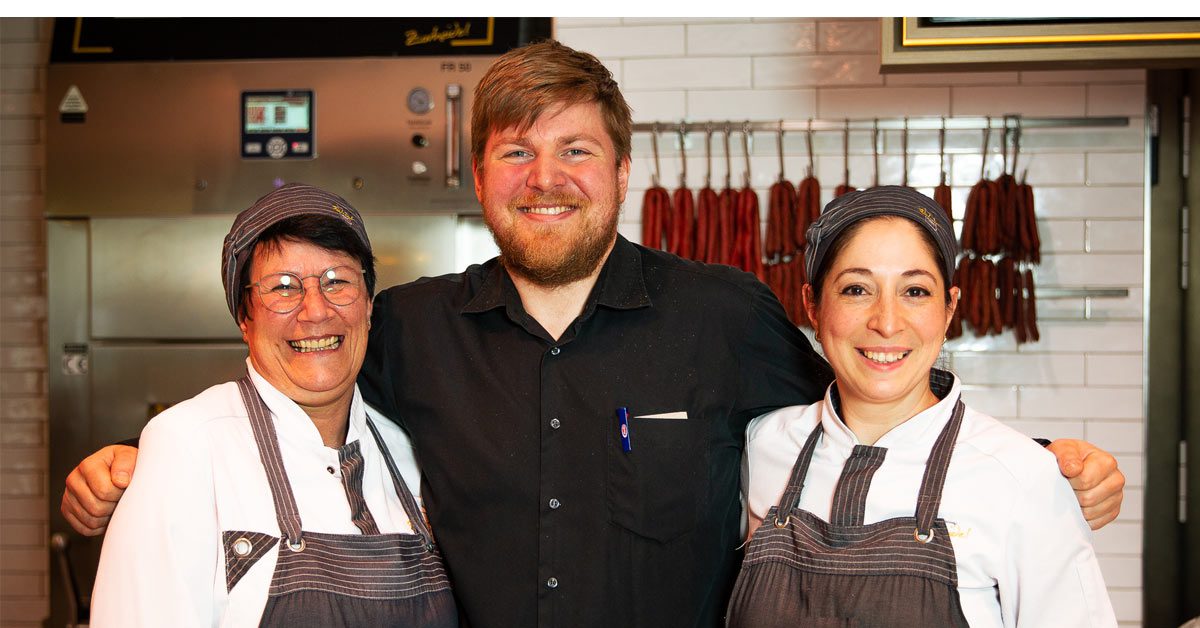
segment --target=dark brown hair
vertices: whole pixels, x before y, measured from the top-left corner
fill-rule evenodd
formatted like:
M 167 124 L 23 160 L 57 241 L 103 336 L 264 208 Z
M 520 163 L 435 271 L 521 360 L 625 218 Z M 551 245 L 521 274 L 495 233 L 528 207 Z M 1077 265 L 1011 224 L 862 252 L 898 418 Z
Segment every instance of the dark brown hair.
M 632 113 L 610 72 L 595 56 L 569 48 L 554 40 L 547 40 L 515 49 L 500 57 L 485 73 L 475 91 L 471 125 L 472 158 L 476 164 L 481 164 L 488 137 L 493 132 L 514 127 L 524 132 L 546 111 L 566 106 L 594 102 L 599 105 L 606 129 L 615 148 L 617 163 L 627 157 L 631 151 Z

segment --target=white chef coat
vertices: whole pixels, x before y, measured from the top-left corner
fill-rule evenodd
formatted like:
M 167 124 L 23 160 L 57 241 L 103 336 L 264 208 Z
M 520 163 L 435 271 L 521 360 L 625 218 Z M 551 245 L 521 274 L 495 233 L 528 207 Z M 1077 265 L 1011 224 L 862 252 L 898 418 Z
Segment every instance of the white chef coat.
M 1117 625 L 1091 542 L 1091 533 L 1067 480 L 1060 473 L 1054 456 L 1029 438 L 983 414 L 967 407 L 947 473 L 938 517 L 947 521 L 957 564 L 959 598 L 970 626 L 1042 626 L 1057 627 Z M 747 489 L 747 507 L 759 520 L 781 499 L 798 456 L 812 429 L 820 422 L 825 432 L 817 444 L 800 499 L 800 507 L 828 522 L 836 483 L 853 447 L 861 442 L 833 411 L 830 386 L 823 401 L 811 405 L 783 408 L 757 418 L 748 426 L 744 485 Z M 960 390 L 958 378 L 944 400 L 888 431 L 873 446 L 887 448 L 885 459 L 870 484 L 864 522 L 868 524 L 887 519 L 914 515 L 926 460 L 938 435 L 949 420 Z
M 227 592 L 221 532 L 231 530 L 281 535 L 268 482 L 236 381 L 213 387 L 166 410 L 148 423 L 141 436 L 136 473 L 113 515 L 103 545 L 91 607 L 91 627 L 252 626 L 260 621 L 278 554 L 273 548 L 247 571 L 231 592 Z M 265 381 L 246 360 L 251 379 L 271 412 L 285 466 L 305 532 L 360 534 L 352 519 L 337 450 L 325 446 L 315 424 L 296 404 Z M 346 442 L 359 441 L 364 462 L 363 494 L 381 534 L 414 532 L 399 499 L 380 450 L 365 423 L 368 410 L 355 387 Z M 372 412 L 372 419 L 411 492 L 418 496 L 420 478 L 409 440 L 396 424 Z

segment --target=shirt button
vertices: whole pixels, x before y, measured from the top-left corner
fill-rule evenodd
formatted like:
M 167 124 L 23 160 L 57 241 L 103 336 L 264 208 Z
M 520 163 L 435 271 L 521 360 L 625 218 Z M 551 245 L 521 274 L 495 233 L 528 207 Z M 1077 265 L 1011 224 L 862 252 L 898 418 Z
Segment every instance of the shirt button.
M 559 585 L 557 578 L 553 577 L 549 577 L 546 582 L 546 587 L 550 589 L 555 589 Z
M 550 353 L 551 355 L 556 356 L 560 354 L 561 350 L 558 346 L 551 348 Z
M 562 422 L 557 418 L 552 418 L 549 423 L 551 428 L 556 430 L 560 428 Z
M 557 509 L 561 506 L 561 502 L 556 498 L 551 498 L 548 503 L 548 504 L 551 509 Z

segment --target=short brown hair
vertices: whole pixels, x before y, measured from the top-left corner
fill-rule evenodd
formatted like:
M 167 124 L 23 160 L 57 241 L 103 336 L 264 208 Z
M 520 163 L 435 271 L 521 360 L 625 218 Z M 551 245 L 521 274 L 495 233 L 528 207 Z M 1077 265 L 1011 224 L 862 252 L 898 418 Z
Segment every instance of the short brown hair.
M 488 137 L 494 131 L 515 127 L 522 131 L 527 130 L 548 109 L 595 101 L 600 107 L 607 131 L 614 145 L 618 162 L 630 154 L 632 126 L 631 110 L 608 69 L 593 55 L 570 48 L 554 40 L 547 40 L 515 49 L 503 55 L 492 64 L 476 87 L 471 122 L 472 156 L 476 164 L 481 164 Z

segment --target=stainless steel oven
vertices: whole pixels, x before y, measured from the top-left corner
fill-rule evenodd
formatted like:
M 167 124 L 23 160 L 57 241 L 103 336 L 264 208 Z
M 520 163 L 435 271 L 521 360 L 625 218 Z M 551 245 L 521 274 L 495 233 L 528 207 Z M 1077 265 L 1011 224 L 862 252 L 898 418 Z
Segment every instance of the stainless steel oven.
M 50 398 L 50 483 L 53 491 L 81 458 L 103 445 L 136 436 L 147 420 L 164 408 L 243 372 L 246 349 L 225 306 L 219 280 L 219 249 L 235 214 L 275 186 L 294 181 L 310 183 L 342 195 L 363 213 L 377 254 L 380 287 L 457 270 L 495 254 L 482 222 L 469 167 L 469 119 L 473 87 L 498 51 L 444 48 L 444 53 L 263 59 L 219 58 L 176 60 L 87 57 L 89 48 L 103 49 L 86 21 L 59 19 L 46 87 L 49 394 Z M 396 22 L 397 42 L 452 40 L 481 41 L 486 31 L 495 45 L 502 25 L 489 17 L 421 21 L 410 30 Z M 52 504 L 51 532 L 70 548 L 55 558 L 70 561 L 79 601 L 86 610 L 101 542 L 72 533 Z M 52 627 L 86 622 L 86 612 L 74 616 L 71 586 L 61 571 L 52 577 Z M 549 33 L 549 20 L 534 25 L 514 19 L 513 45 Z M 354 37 L 353 27 L 325 20 L 341 37 Z M 198 29 L 231 28 L 236 21 L 197 24 Z M 293 22 L 311 30 L 321 25 Z

